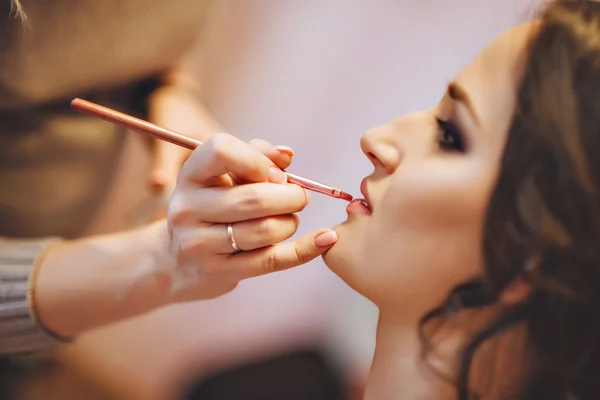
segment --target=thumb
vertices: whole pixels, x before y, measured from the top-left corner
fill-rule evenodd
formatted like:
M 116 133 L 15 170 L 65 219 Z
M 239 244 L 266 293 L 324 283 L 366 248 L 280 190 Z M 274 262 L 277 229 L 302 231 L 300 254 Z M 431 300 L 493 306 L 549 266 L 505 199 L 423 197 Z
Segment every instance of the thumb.
M 230 260 L 234 265 L 230 266 L 242 275 L 244 279 L 248 278 L 285 270 L 302 265 L 312 260 L 328 251 L 337 241 L 337 233 L 331 229 L 319 229 L 311 232 L 291 241 L 260 249 L 248 252 L 242 252 L 233 256 Z
M 153 191 L 157 193 L 162 193 L 168 188 L 174 187 L 180 169 L 186 156 L 191 153 L 189 150 L 179 147 L 167 142 L 157 140 L 155 144 L 156 146 L 153 156 L 151 168 L 150 181 L 150 185 Z

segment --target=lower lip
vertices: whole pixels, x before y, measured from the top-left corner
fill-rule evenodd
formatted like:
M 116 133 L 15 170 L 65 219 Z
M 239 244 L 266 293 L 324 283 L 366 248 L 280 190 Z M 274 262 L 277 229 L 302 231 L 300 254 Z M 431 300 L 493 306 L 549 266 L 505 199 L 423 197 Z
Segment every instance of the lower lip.
M 365 204 L 362 200 L 363 199 L 354 199 L 354 200 L 350 202 L 346 208 L 346 210 L 349 215 L 352 214 L 372 215 L 372 210 L 367 206 Z

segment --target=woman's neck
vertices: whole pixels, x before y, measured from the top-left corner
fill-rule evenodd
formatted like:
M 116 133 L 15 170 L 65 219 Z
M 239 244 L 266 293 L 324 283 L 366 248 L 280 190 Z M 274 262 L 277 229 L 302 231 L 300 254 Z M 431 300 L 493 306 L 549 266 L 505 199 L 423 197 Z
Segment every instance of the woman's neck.
M 378 324 L 375 354 L 364 400 L 386 400 L 391 399 L 422 400 L 447 400 L 456 398 L 456 390 L 452 380 L 447 377 L 455 376 L 459 361 L 458 357 L 464 345 L 493 320 L 498 316 L 498 309 L 489 309 L 476 311 L 467 311 L 458 314 L 438 327 L 432 340 L 425 359 L 423 357 L 423 344 L 420 340 L 418 323 L 407 323 L 397 318 L 398 313 L 381 311 Z M 487 398 L 507 398 L 503 394 L 505 390 L 518 389 L 525 365 L 527 349 L 525 325 L 517 325 L 487 341 L 478 348 L 478 356 L 473 359 L 469 381 L 472 389 L 480 393 L 487 393 Z M 488 374 L 493 370 L 493 378 Z
M 365 400 L 394 400 L 398 399 L 419 400 L 452 399 L 452 391 L 449 384 L 434 374 L 424 362 L 422 355 L 423 346 L 419 339 L 417 324 L 406 324 L 389 317 L 382 311 L 378 322 L 375 353 L 365 395 Z

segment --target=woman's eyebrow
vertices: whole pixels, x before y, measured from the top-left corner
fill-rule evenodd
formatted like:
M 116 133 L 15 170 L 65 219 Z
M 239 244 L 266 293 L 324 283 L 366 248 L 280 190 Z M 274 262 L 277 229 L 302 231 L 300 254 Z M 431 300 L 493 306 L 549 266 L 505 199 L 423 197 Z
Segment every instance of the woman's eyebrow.
M 480 120 L 474 108 L 470 98 L 467 92 L 456 82 L 453 82 L 448 85 L 447 92 L 449 97 L 455 101 L 463 103 L 469 111 L 472 117 L 475 121 L 478 126 L 480 126 Z

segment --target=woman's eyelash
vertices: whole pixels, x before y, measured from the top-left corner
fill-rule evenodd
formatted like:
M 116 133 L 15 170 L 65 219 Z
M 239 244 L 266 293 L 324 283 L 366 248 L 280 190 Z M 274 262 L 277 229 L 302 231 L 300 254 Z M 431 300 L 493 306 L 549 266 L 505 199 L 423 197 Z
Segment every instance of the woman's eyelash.
M 446 151 L 462 152 L 466 151 L 464 143 L 463 136 L 457 127 L 453 123 L 449 121 L 445 121 L 439 118 L 436 118 L 437 123 L 439 131 L 437 141 L 440 148 Z

